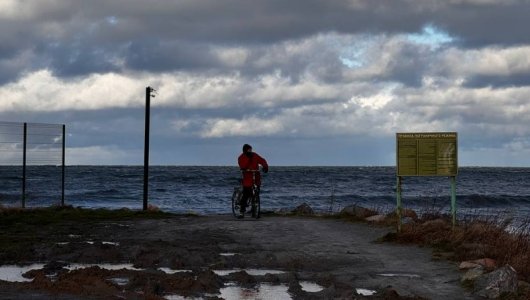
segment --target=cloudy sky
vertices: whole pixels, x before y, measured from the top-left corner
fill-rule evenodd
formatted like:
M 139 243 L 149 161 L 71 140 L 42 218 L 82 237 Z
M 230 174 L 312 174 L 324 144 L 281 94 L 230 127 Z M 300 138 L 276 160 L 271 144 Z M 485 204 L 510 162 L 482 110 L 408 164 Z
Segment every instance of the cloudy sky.
M 395 132 L 456 131 L 459 135 L 459 164 L 481 166 L 530 166 L 530 0 L 138 0 L 0 0 L 0 121 L 62 123 L 67 125 L 67 164 L 143 164 L 145 87 L 151 86 L 158 90 L 151 109 L 151 163 L 177 165 L 233 165 L 243 143 L 249 143 L 273 165 L 395 165 Z

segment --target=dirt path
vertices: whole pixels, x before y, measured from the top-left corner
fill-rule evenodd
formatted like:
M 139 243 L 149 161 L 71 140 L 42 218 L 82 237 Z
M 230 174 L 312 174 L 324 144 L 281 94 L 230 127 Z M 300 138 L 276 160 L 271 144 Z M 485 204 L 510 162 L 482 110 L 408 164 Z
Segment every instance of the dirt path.
M 49 228 L 34 228 L 38 233 L 47 236 L 28 253 L 25 262 L 56 263 L 32 274 L 33 283 L 0 283 L 1 296 L 30 294 L 34 299 L 45 298 L 51 294 L 62 299 L 85 297 L 143 298 L 148 296 L 154 299 L 169 294 L 215 298 L 221 288 L 229 282 L 238 282 L 242 285 L 251 286 L 264 282 L 287 285 L 294 298 L 303 299 L 350 298 L 357 297 L 355 292 L 358 288 L 381 291 L 390 286 L 402 296 L 436 299 L 473 299 L 459 284 L 459 273 L 455 265 L 449 262 L 433 261 L 430 250 L 416 247 L 373 242 L 387 233 L 389 229 L 331 219 L 271 216 L 266 216 L 259 220 L 250 219 L 236 220 L 229 215 L 201 217 L 176 216 L 160 219 L 146 219 L 121 221 L 69 222 Z M 105 270 L 96 267 L 74 271 L 64 269 L 68 263 L 129 263 L 145 271 L 123 270 Z M 251 275 L 241 272 L 221 277 L 210 270 L 267 269 L 285 271 L 278 275 Z M 317 293 L 309 293 L 299 290 L 301 280 L 317 283 L 326 289 Z M 186 273 L 166 274 L 158 269 L 190 270 Z M 109 278 L 127 278 L 126 284 L 112 283 Z M 3 260 L 3 265 L 13 262 Z

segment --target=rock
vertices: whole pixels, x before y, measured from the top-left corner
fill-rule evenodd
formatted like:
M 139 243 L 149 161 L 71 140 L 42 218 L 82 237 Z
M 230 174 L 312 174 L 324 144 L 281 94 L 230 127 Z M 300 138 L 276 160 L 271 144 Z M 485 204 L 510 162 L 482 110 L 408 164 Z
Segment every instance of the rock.
M 156 206 L 155 205 L 149 204 L 147 208 L 147 210 L 153 212 L 157 212 L 161 210 Z
M 485 271 L 483 267 L 481 266 L 477 266 L 477 267 L 470 269 L 462 276 L 461 281 L 463 283 L 467 281 L 474 281 L 479 277 L 483 275 Z
M 482 265 L 469 261 L 464 261 L 459 264 L 459 269 L 472 269 L 480 266 Z
M 386 217 L 385 215 L 375 215 L 365 218 L 365 221 L 372 222 L 380 223 L 385 221 Z
M 475 284 L 475 293 L 476 295 L 490 299 L 495 299 L 499 297 L 504 294 L 511 294 L 517 292 L 518 284 L 517 274 L 515 270 L 510 265 L 506 265 L 490 273 L 488 273 L 476 279 Z
M 313 209 L 307 204 L 305 202 L 294 209 L 292 212 L 299 215 L 313 215 L 314 213 Z
M 342 215 L 347 215 L 354 216 L 361 219 L 365 219 L 366 218 L 377 214 L 376 212 L 366 208 L 359 206 L 355 205 L 351 205 L 342 209 L 340 213 Z
M 496 267 L 496 261 L 490 258 L 482 258 L 484 259 L 478 259 L 470 262 L 483 266 L 484 268 L 492 270 Z

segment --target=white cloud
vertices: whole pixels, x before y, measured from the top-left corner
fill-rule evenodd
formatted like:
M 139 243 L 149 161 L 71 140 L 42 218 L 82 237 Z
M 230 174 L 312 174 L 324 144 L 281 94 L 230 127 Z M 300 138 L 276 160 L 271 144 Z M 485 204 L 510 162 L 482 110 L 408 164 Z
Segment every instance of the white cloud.
M 277 119 L 261 119 L 254 117 L 250 117 L 242 120 L 230 119 L 219 119 L 209 120 L 206 125 L 206 129 L 201 134 L 202 137 L 209 138 L 217 138 L 229 136 L 266 136 L 281 133 L 283 127 Z
M 452 76 L 488 75 L 493 75 L 504 76 L 523 73 L 530 73 L 530 46 L 518 46 L 507 48 L 490 47 L 476 50 L 463 50 L 455 48 L 450 49 L 443 53 L 441 64 L 443 68 L 451 70 Z
M 67 165 L 88 165 L 92 164 L 113 165 L 117 165 L 134 163 L 136 164 L 141 161 L 141 153 L 137 153 L 133 151 L 125 151 L 115 146 L 90 146 L 86 147 L 68 147 L 65 154 L 66 156 L 65 160 Z

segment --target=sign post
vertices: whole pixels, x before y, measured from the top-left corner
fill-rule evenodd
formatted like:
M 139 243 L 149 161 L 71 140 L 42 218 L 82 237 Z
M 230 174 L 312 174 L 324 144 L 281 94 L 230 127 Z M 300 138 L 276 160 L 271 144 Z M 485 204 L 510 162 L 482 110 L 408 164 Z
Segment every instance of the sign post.
M 457 132 L 425 132 L 423 133 L 396 133 L 397 186 L 396 189 L 398 224 L 398 231 L 401 231 L 401 218 L 402 206 L 401 191 L 402 177 L 407 176 L 446 176 L 451 178 L 451 205 L 452 223 L 454 228 L 456 221 L 456 177 L 458 172 L 457 141 Z

